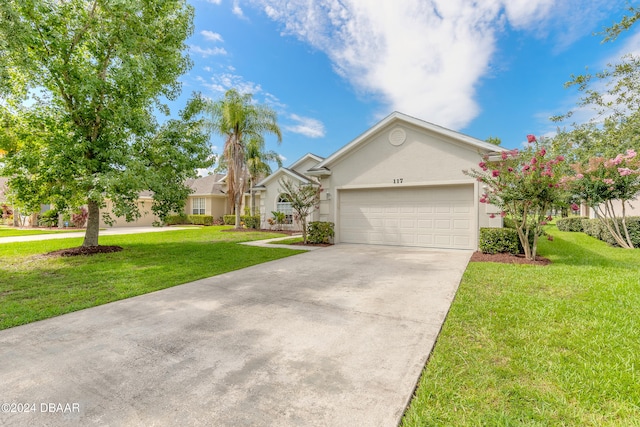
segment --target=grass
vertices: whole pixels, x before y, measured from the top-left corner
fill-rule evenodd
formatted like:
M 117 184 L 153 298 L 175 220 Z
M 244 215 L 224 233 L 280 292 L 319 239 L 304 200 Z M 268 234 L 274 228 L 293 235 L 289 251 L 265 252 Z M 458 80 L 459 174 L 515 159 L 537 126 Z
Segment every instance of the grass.
M 640 315 L 640 251 L 613 248 L 582 233 L 560 232 L 554 226 L 547 231 L 554 236 L 554 242 L 540 241 L 539 253 L 554 262 L 547 267 L 488 263 L 470 263 L 433 352 L 420 380 L 413 400 L 403 419 L 403 426 L 640 426 Z
M 47 234 L 60 233 L 71 232 L 84 231 L 82 230 L 75 229 L 73 230 L 66 230 L 64 229 L 60 230 L 55 228 L 41 229 L 25 229 L 12 227 L 4 225 L 0 225 L 0 238 L 5 237 L 21 236 L 34 235 Z
M 64 248 L 79 246 L 83 239 L 77 238 L 20 243 L 0 244 L 0 329 L 7 328 L 122 299 L 155 291 L 202 278 L 216 275 L 303 252 L 289 249 L 253 247 L 236 244 L 241 241 L 264 239 L 281 236 L 273 233 L 251 232 L 222 232 L 230 227 L 221 226 L 143 234 L 100 237 L 100 245 L 120 245 L 125 249 L 117 253 L 62 258 L 42 257 L 44 253 Z

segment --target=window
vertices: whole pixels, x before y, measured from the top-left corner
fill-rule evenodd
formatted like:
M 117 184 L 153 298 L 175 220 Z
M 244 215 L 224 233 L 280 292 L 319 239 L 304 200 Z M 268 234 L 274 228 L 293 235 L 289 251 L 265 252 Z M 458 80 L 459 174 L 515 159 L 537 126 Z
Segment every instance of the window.
M 276 211 L 281 212 L 285 214 L 285 219 L 284 224 L 293 224 L 293 210 L 291 204 L 288 200 L 284 195 L 280 195 L 277 202 L 276 207 Z
M 193 199 L 192 200 L 192 214 L 197 215 L 199 214 L 204 215 L 205 213 L 205 199 L 203 198 L 195 198 Z

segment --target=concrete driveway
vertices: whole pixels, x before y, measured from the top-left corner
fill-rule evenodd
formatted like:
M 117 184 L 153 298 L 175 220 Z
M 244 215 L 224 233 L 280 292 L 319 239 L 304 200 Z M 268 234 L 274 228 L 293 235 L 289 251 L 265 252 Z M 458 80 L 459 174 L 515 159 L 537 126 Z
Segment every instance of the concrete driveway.
M 0 332 L 0 425 L 23 426 L 45 425 L 162 426 L 395 426 L 401 417 L 441 327 L 472 252 L 341 244 L 160 291 Z

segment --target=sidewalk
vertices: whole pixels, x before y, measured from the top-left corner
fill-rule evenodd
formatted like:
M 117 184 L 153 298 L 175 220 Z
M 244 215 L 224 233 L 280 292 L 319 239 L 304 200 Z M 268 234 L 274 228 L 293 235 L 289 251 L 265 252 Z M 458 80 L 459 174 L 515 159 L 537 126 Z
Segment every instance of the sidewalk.
M 54 232 L 51 234 L 46 234 L 22 236 L 16 236 L 0 237 L 0 244 L 5 243 L 26 242 L 47 240 L 71 238 L 80 238 L 84 237 L 85 233 L 84 231 L 80 231 L 76 232 Z M 184 227 L 175 227 L 126 227 L 105 229 L 100 231 L 100 236 L 115 235 L 135 234 L 157 232 L 163 232 L 175 230 L 180 230 L 187 229 Z

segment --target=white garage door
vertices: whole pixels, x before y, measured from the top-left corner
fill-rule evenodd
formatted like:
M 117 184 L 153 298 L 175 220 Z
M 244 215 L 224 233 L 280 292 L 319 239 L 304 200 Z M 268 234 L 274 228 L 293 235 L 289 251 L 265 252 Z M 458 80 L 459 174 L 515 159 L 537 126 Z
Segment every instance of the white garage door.
M 473 196 L 473 185 L 456 186 L 376 189 L 366 190 L 340 190 L 339 219 L 339 242 L 442 248 L 475 249 Z

